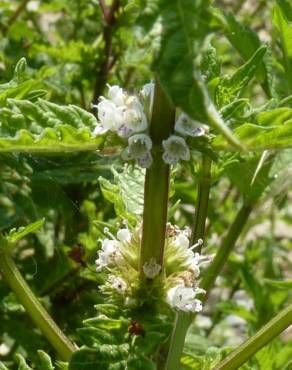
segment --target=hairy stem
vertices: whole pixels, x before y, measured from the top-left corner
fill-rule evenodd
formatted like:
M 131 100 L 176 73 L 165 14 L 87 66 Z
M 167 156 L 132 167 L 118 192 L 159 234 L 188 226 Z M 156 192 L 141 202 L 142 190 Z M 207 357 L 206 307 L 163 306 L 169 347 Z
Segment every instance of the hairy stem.
M 169 187 L 170 167 L 162 160 L 162 141 L 168 138 L 171 134 L 173 130 L 175 118 L 175 110 L 169 99 L 164 92 L 158 80 L 156 80 L 155 87 L 154 99 L 150 129 L 150 134 L 153 144 L 153 148 L 152 152 L 153 158 L 153 162 L 150 168 L 146 172 L 144 192 L 144 201 L 143 224 L 142 239 L 140 257 L 140 270 L 142 274 L 144 264 L 153 258 L 162 266 L 165 240 L 165 234 L 167 218 Z
M 247 221 L 252 210 L 252 207 L 248 204 L 244 203 L 238 213 L 225 238 L 222 244 L 210 266 L 207 270 L 205 275 L 201 282 L 200 287 L 208 292 L 201 298 L 205 302 L 212 288 L 217 277 L 221 271 L 231 252 Z
M 235 350 L 228 355 L 220 364 L 216 366 L 214 370 L 233 370 L 237 369 L 263 347 L 270 342 L 284 330 L 292 324 L 292 304 L 284 309 L 276 316 L 269 322 L 259 330 L 256 334 L 246 341 Z
M 205 227 L 207 215 L 211 180 L 211 160 L 207 157 L 203 155 L 202 164 L 202 171 L 198 186 L 198 194 L 196 202 L 196 208 L 192 233 L 192 242 L 196 241 L 200 238 L 204 239 L 205 231 Z M 191 324 L 193 315 L 182 312 L 177 312 L 173 330 L 170 342 L 169 350 L 165 370 L 175 370 L 179 369 L 180 360 L 183 350 L 186 335 L 190 324 Z
M 38 300 L 22 276 L 9 253 L 2 248 L 0 251 L 0 271 L 10 287 L 16 295 L 19 301 L 24 307 L 33 321 L 56 350 L 62 360 L 67 361 L 69 360 L 72 354 L 76 349 L 74 345 L 64 334 Z

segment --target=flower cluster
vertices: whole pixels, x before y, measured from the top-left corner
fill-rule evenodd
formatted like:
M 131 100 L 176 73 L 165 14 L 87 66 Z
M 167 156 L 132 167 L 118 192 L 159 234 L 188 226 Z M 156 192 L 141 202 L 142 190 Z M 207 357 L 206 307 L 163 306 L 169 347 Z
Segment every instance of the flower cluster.
M 138 96 L 129 95 L 123 89 L 118 86 L 112 86 L 108 85 L 108 92 L 107 97 L 101 97 L 99 103 L 93 106 L 96 108 L 99 122 L 94 131 L 94 135 L 104 134 L 109 131 L 115 132 L 121 138 L 127 141 L 127 146 L 121 155 L 124 160 L 136 160 L 139 165 L 144 168 L 150 167 L 152 162 L 152 157 L 151 153 L 152 147 L 152 141 L 148 134 L 149 128 L 149 118 L 151 115 L 154 96 L 154 84 L 150 83 L 143 86 Z M 163 158 L 166 163 L 171 165 L 176 163 L 180 160 L 190 160 L 190 151 L 186 141 L 186 137 L 198 137 L 204 135 L 206 131 L 206 126 L 189 118 L 185 113 L 179 115 L 175 124 L 175 133 L 162 142 L 163 150 Z
M 199 312 L 202 308 L 202 304 L 196 297 L 204 292 L 197 285 L 201 265 L 209 261 L 208 257 L 203 257 L 194 251 L 198 245 L 203 244 L 201 239 L 195 245 L 190 246 L 188 230 L 181 230 L 177 227 L 169 224 L 167 226 L 167 235 L 163 268 L 153 257 L 141 267 L 147 281 L 153 282 L 152 289 L 149 290 L 147 286 L 143 287 L 143 280 L 141 283 L 139 267 L 139 260 L 141 240 L 141 228 L 139 227 L 132 231 L 126 228 L 118 230 L 116 237 L 107 230 L 104 231 L 110 238 L 106 238 L 101 241 L 101 248 L 98 253 L 98 257 L 96 261 L 96 268 L 97 272 L 106 271 L 108 274 L 107 280 L 101 288 L 104 293 L 110 296 L 112 300 L 117 301 L 127 307 L 136 307 L 141 305 L 146 301 L 164 302 L 173 309 L 188 312 Z M 156 294 L 153 286 L 156 286 Z
M 170 164 L 176 164 L 180 160 L 184 160 L 186 161 L 190 159 L 190 151 L 188 146 L 186 142 L 186 137 L 198 137 L 203 135 L 206 133 L 207 127 L 199 122 L 192 120 L 189 116 L 183 113 L 178 116 L 175 125 L 175 129 L 176 135 L 171 135 L 168 139 L 163 141 L 163 145 L 164 151 L 163 158 L 166 163 Z
M 108 86 L 108 97 L 101 97 L 99 103 L 94 106 L 97 110 L 99 123 L 94 130 L 94 135 L 102 134 L 109 131 L 116 132 L 119 137 L 128 141 L 128 145 L 122 155 L 123 159 L 128 160 L 136 160 L 140 166 L 146 168 L 150 166 L 152 162 L 151 150 L 152 148 L 152 142 L 150 138 L 147 134 L 148 125 L 148 121 L 144 106 L 148 104 L 151 110 L 153 95 L 153 91 L 154 85 L 151 83 L 144 86 L 140 93 L 140 98 L 136 96 L 128 95 L 123 89 L 118 86 Z

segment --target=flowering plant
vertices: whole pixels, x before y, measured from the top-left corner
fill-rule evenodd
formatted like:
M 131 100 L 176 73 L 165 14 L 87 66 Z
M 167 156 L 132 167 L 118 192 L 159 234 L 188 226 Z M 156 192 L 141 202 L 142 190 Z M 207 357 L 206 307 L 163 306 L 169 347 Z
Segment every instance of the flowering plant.
M 292 322 L 290 266 L 291 183 L 292 113 L 291 103 L 292 77 L 291 61 L 292 5 L 285 0 L 275 2 L 175 0 L 42 1 L 14 0 L 1 2 L 1 18 L 0 109 L 0 369 L 40 370 L 175 370 L 290 369 L 292 352 L 289 328 Z

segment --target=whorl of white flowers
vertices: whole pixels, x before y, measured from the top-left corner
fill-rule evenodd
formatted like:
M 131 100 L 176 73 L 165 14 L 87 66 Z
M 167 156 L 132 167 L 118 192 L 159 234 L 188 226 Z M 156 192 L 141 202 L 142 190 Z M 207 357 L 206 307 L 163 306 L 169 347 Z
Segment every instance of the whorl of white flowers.
M 201 265 L 211 260 L 207 257 L 204 257 L 194 251 L 197 247 L 202 245 L 203 241 L 200 238 L 197 243 L 190 247 L 189 234 L 189 230 L 186 229 L 182 230 L 168 223 L 163 268 L 153 257 L 142 266 L 142 271 L 147 279 L 147 281 L 152 280 L 160 293 L 161 300 L 167 303 L 172 309 L 188 312 L 198 312 L 202 309 L 202 305 L 196 296 L 205 292 L 198 287 L 198 279 Z M 145 299 L 144 295 L 149 294 L 151 299 L 152 290 L 146 287 L 144 293 L 141 294 L 141 287 L 139 265 L 139 260 L 141 240 L 141 227 L 131 231 L 126 228 L 118 230 L 116 237 L 105 228 L 105 234 L 112 239 L 106 238 L 101 241 L 101 248 L 98 253 L 98 257 L 96 261 L 96 268 L 97 272 L 106 271 L 108 275 L 106 282 L 101 288 L 105 293 L 122 301 L 124 306 L 129 307 L 135 307 L 141 303 L 141 299 Z M 152 298 L 157 301 L 157 293 L 156 298 Z
M 151 153 L 152 147 L 152 141 L 148 134 L 149 128 L 149 119 L 152 111 L 154 95 L 154 83 L 147 83 L 141 90 L 138 96 L 130 95 L 124 91 L 121 87 L 108 85 L 108 90 L 107 97 L 102 96 L 98 104 L 93 106 L 97 109 L 97 114 L 99 122 L 93 133 L 95 135 L 103 134 L 109 131 L 115 132 L 121 138 L 127 140 L 128 145 L 121 155 L 124 160 L 136 160 L 139 165 L 144 168 L 150 167 L 152 163 L 152 157 Z M 173 165 L 182 160 L 186 161 L 190 159 L 190 151 L 186 141 L 187 137 L 199 137 L 206 133 L 207 127 L 199 122 L 193 120 L 183 112 L 178 117 L 175 124 L 175 134 L 171 136 L 162 142 L 163 150 L 163 159 L 168 165 Z

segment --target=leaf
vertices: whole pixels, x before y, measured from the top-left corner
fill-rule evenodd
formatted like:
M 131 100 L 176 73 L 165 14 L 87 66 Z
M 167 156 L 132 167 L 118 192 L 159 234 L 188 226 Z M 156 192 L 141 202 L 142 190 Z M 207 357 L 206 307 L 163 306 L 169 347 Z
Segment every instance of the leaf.
M 114 204 L 116 215 L 122 219 L 125 219 L 134 225 L 141 217 L 143 212 L 144 180 L 144 170 L 138 167 L 125 166 L 123 172 L 119 173 L 112 169 L 114 176 L 114 183 L 100 176 L 99 181 L 103 196 L 110 202 Z
M 22 355 L 18 354 L 16 354 L 16 356 L 18 363 L 18 370 L 33 370 L 32 368 L 28 366 L 25 360 Z
M 280 280 L 264 279 L 264 281 L 267 285 L 280 289 L 287 290 L 291 290 L 292 288 L 292 280 Z
M 94 370 L 99 369 L 101 370 L 108 369 L 110 363 L 120 361 L 128 357 L 129 349 L 129 344 L 113 345 L 109 345 L 105 344 L 98 347 L 94 348 L 83 347 L 72 354 L 69 365 L 69 370 Z
M 222 10 L 213 8 L 213 13 L 220 25 L 222 30 L 229 41 L 233 46 L 239 53 L 243 59 L 247 61 L 261 46 L 261 42 L 257 33 L 251 29 L 248 25 L 238 22 L 232 13 L 225 14 Z M 272 72 L 270 65 L 270 58 L 265 57 L 267 58 L 260 63 L 256 75 L 268 97 L 271 97 L 273 94 L 273 87 L 271 81 Z
M 3 363 L 3 362 L 0 361 L 0 370 L 9 370 Z
M 32 223 L 25 227 L 21 227 L 17 229 L 12 229 L 6 237 L 7 240 L 9 244 L 14 244 L 27 235 L 31 233 L 34 233 L 42 227 L 45 221 L 45 218 L 43 218 L 39 220 L 33 223 Z
M 208 124 L 218 131 L 232 144 L 238 147 L 240 145 L 215 109 L 208 95 L 207 91 L 195 65 L 195 59 L 197 58 L 204 39 L 209 30 L 208 22 L 209 16 L 209 1 L 177 0 L 170 1 L 166 0 L 159 0 L 157 8 L 160 16 L 162 29 L 159 52 L 154 64 L 154 68 L 158 75 L 163 88 L 170 97 L 175 105 L 179 107 L 191 117 Z
M 0 152 L 50 153 L 56 153 L 97 150 L 100 146 L 104 139 L 100 136 L 94 137 L 92 133 L 97 122 L 94 116 L 78 107 L 72 105 L 66 106 L 62 106 L 39 99 L 35 103 L 24 100 L 20 100 L 8 99 L 8 107 L 0 109 Z
M 277 3 L 274 8 L 273 17 L 273 21 L 280 35 L 282 48 L 284 56 L 285 63 L 284 63 L 286 71 L 285 78 L 287 78 L 289 85 L 289 89 L 291 93 L 292 87 L 292 40 L 291 42 L 292 34 L 292 29 L 291 18 L 292 10 L 291 3 L 289 3 L 285 0 L 277 0 Z
M 220 79 L 215 92 L 215 101 L 218 106 L 221 107 L 230 103 L 237 98 L 238 98 L 250 81 L 254 76 L 262 61 L 267 49 L 266 46 L 261 46 L 252 56 L 247 62 L 237 69 L 235 73 L 230 77 L 227 76 Z
M 50 356 L 43 351 L 41 350 L 39 350 L 38 353 L 40 360 L 40 368 L 37 370 L 54 370 L 55 368 L 52 364 L 52 362 Z
M 246 157 L 240 161 L 231 163 L 226 165 L 225 169 L 226 173 L 230 180 L 237 188 L 249 203 L 252 203 L 259 199 L 263 194 L 265 190 L 271 183 L 273 179 L 269 174 L 272 165 L 272 161 L 262 157 L 254 156 L 250 158 Z
M 235 129 L 234 132 L 235 136 L 241 141 L 247 150 L 257 151 L 258 150 L 277 149 L 292 148 L 292 108 L 277 108 L 272 110 L 260 113 L 256 116 L 255 123 L 245 123 Z M 215 149 L 224 150 L 235 150 L 222 136 L 218 136 L 214 140 L 212 144 Z

